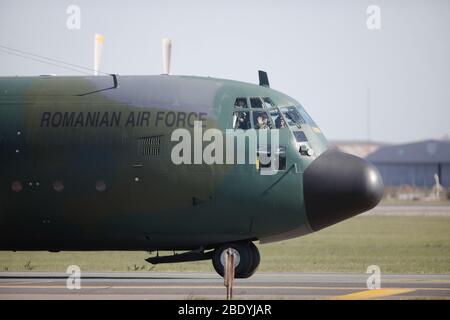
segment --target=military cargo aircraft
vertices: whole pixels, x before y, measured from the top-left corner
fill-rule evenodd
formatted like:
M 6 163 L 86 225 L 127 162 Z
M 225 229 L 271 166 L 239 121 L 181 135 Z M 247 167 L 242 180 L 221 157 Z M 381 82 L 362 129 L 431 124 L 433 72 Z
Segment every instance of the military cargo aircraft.
M 236 254 L 235 273 L 237 278 L 246 278 L 254 273 L 261 261 L 255 242 L 268 243 L 300 236 L 317 231 L 377 206 L 383 192 L 383 183 L 376 168 L 363 159 L 332 149 L 319 128 L 297 100 L 270 88 L 267 73 L 259 71 L 260 85 L 206 77 L 165 75 L 145 76 L 64 76 L 0 77 L 0 250 L 90 251 L 107 250 L 180 251 L 186 252 L 164 256 L 153 256 L 146 261 L 156 264 L 212 259 L 214 268 L 222 276 L 224 272 L 224 251 L 231 247 Z M 278 165 L 275 174 L 262 175 L 262 163 L 231 164 L 223 162 L 208 164 L 204 162 L 174 164 L 170 154 L 178 142 L 171 139 L 172 131 L 181 128 L 193 133 L 196 121 L 203 122 L 202 129 L 214 128 L 220 130 L 278 130 L 280 146 L 276 155 Z M 266 150 L 257 145 L 258 156 Z

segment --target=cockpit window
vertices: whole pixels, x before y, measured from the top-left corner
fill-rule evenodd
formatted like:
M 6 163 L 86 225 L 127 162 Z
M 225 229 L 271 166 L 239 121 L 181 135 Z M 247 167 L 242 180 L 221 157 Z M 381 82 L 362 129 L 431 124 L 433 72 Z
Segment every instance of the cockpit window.
M 308 140 L 306 136 L 303 131 L 293 131 L 293 133 L 295 137 L 297 142 L 307 142 Z
M 288 125 L 292 126 L 305 124 L 306 122 L 301 115 L 297 108 L 293 106 L 289 106 L 291 107 L 284 107 L 281 109 L 288 122 Z
M 268 117 L 267 112 L 263 111 L 253 111 L 253 120 L 254 128 L 257 129 L 270 129 L 273 127 L 271 122 Z
M 233 129 L 239 129 L 246 130 L 251 128 L 249 112 L 246 112 L 242 111 L 240 112 L 234 112 L 233 115 Z
M 235 101 L 234 107 L 237 108 L 246 108 L 248 107 L 247 103 L 247 99 L 245 98 L 237 98 Z
M 269 97 L 266 97 L 262 98 L 262 99 L 265 106 L 265 108 L 269 108 L 276 107 L 276 105 Z
M 281 115 L 279 111 L 276 109 L 270 111 L 270 117 L 271 117 L 274 124 L 275 124 L 275 128 L 279 129 L 287 127 L 284 119 Z
M 270 97 L 237 97 L 234 106 L 237 110 L 233 114 L 232 124 L 234 129 L 241 129 L 246 130 L 251 128 L 258 129 L 280 129 L 292 126 L 300 127 L 301 123 L 306 123 L 301 114 L 302 110 L 301 106 L 291 106 L 279 108 Z M 244 108 L 252 108 L 248 110 L 238 110 Z
M 258 97 L 254 97 L 256 98 L 250 98 L 250 103 L 252 108 L 261 108 L 263 107 L 262 100 Z
M 302 117 L 306 122 L 307 123 L 314 127 L 317 127 L 316 123 L 314 121 L 305 110 L 302 106 L 298 105 L 297 104 L 297 109 L 300 113 Z

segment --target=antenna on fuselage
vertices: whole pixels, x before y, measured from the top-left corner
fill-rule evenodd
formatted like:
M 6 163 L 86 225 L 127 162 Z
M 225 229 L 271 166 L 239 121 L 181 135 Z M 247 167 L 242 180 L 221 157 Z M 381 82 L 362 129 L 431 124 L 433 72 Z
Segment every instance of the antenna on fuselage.
M 260 70 L 258 71 L 259 79 L 259 85 L 261 86 L 270 87 L 268 77 L 267 72 Z
M 163 38 L 162 41 L 162 49 L 163 69 L 163 74 L 169 75 L 170 73 L 171 52 L 172 44 L 171 40 L 167 38 Z
M 94 53 L 94 75 L 98 75 L 99 73 L 103 49 L 104 40 L 104 36 L 100 34 L 95 34 Z

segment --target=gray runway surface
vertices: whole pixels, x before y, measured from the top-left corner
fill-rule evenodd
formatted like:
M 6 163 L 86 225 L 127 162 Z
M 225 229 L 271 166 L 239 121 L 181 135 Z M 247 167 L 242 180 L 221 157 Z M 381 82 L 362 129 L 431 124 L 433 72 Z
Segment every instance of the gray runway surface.
M 225 299 L 225 289 L 222 278 L 213 273 L 183 273 L 167 272 L 163 273 L 147 272 L 107 273 L 82 273 L 81 288 L 69 290 L 66 285 L 68 275 L 63 273 L 29 272 L 24 273 L 0 272 L 0 299 Z M 450 275 L 381 275 L 381 289 L 368 290 L 366 283 L 369 274 L 325 273 L 258 273 L 249 279 L 238 279 L 235 283 L 234 296 L 236 300 L 241 299 L 450 299 Z

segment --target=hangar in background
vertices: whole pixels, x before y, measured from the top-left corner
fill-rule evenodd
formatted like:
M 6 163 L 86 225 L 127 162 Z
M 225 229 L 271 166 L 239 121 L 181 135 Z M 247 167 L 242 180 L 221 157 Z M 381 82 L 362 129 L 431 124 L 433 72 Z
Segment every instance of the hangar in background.
M 404 144 L 382 146 L 365 158 L 370 161 L 377 167 L 381 174 L 385 185 L 388 186 L 398 186 L 407 185 L 419 187 L 433 187 L 435 183 L 434 175 L 437 174 L 441 185 L 445 187 L 450 187 L 450 140 L 428 140 L 420 142 Z
M 340 151 L 348 153 L 362 158 L 366 158 L 370 154 L 374 152 L 380 148 L 388 144 L 385 143 L 372 141 L 355 140 L 335 140 L 329 142 L 340 150 Z

